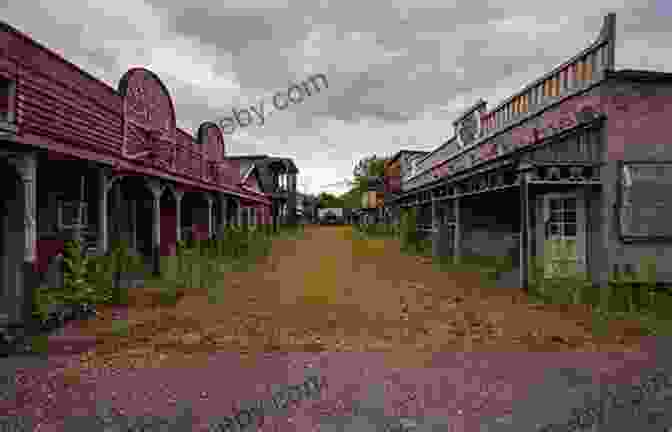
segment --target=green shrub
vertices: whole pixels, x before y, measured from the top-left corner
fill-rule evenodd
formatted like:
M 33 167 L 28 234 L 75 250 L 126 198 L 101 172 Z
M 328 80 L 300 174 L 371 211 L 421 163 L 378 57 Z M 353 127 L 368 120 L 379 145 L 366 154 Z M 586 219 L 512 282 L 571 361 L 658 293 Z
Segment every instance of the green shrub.
M 402 213 L 400 227 L 400 236 L 401 248 L 403 252 L 418 252 L 421 248 L 417 227 L 417 209 L 413 208 L 405 209 Z

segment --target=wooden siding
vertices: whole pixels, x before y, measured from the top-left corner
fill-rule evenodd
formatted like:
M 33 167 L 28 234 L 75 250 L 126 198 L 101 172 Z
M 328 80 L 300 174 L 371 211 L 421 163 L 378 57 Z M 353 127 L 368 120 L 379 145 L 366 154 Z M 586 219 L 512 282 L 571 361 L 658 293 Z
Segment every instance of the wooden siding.
M 122 138 L 122 118 L 121 114 L 92 101 L 62 83 L 50 79 L 40 71 L 23 70 L 16 86 L 16 114 L 21 130 L 64 140 L 83 147 L 100 149 L 108 153 L 120 153 Z
M 112 88 L 100 81 L 94 79 L 82 70 L 31 40 L 27 36 L 16 33 L 6 28 L 7 26 L 0 23 L 0 56 L 13 60 L 19 67 L 19 74 L 21 79 L 27 71 L 40 72 L 51 81 L 67 88 L 70 93 L 98 104 L 114 113 L 121 114 L 122 108 L 121 100 Z
M 602 135 L 602 130 L 599 126 L 578 131 L 564 138 L 533 149 L 524 158 L 532 161 L 551 162 L 574 161 L 583 162 L 597 162 L 601 161 L 604 148 Z
M 145 131 L 139 127 L 132 124 L 128 124 L 126 132 L 126 145 L 125 150 L 128 155 L 133 155 L 145 151 L 151 150 L 147 143 L 147 139 Z
M 261 189 L 257 180 L 257 179 L 256 175 L 252 174 L 247 179 L 245 183 L 245 186 L 256 191 L 257 192 L 261 193 Z
M 450 142 L 442 146 L 419 163 L 418 174 L 403 183 L 402 188 L 406 191 L 411 190 L 443 177 L 449 176 L 495 157 L 510 153 L 519 147 L 532 144 L 539 140 L 539 134 L 547 137 L 565 128 L 570 117 L 581 110 L 581 105 L 590 104 L 598 113 L 604 113 L 604 102 L 599 96 L 586 99 L 583 95 L 602 83 L 614 66 L 614 15 L 608 15 L 596 41 L 569 60 L 538 79 L 488 112 L 481 113 L 482 134 L 473 145 L 459 151 L 452 147 Z
M 145 173 L 157 170 L 183 177 L 184 184 L 216 184 L 245 195 L 236 185 L 240 179 L 235 166 L 226 163 L 224 140 L 218 127 L 213 123 L 203 123 L 196 139 L 190 134 L 174 126 L 174 111 L 169 94 L 153 73 L 139 71 L 147 77 L 139 84 L 155 92 L 139 93 L 131 78 L 126 98 L 119 92 L 0 20 L 0 76 L 15 81 L 14 118 L 18 131 L 17 141 L 32 145 L 25 137 L 44 138 L 40 145 L 70 154 L 89 154 L 89 158 L 117 162 L 120 167 Z M 142 152 L 152 150 L 152 158 L 143 157 Z M 148 135 L 159 126 L 160 135 Z
M 430 169 L 435 166 L 443 162 L 455 154 L 459 152 L 456 140 L 453 136 L 451 139 L 418 163 L 418 167 L 419 171 L 424 171 Z

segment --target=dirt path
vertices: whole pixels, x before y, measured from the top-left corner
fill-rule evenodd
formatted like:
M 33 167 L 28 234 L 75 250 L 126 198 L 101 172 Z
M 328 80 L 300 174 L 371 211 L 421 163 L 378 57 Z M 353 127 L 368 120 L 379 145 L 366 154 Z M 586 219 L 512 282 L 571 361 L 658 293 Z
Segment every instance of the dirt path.
M 529 304 L 521 290 L 480 288 L 478 275 L 440 273 L 422 259 L 401 255 L 394 240 L 351 241 L 347 227 L 310 228 L 302 241 L 285 241 L 277 244 L 270 259 L 252 272 L 232 275 L 227 285 L 224 304 L 210 304 L 203 290 L 190 291 L 175 308 L 132 308 L 128 319 L 137 326 L 131 337 L 122 342 L 132 349 L 150 343 L 163 354 L 210 353 L 222 350 L 246 353 L 309 351 L 392 351 L 396 354 L 407 353 L 409 361 L 424 359 L 422 354 L 443 351 L 616 351 L 636 349 L 641 333 L 636 325 L 621 324 L 607 337 L 595 338 L 589 333 L 590 314 L 580 306 L 550 306 Z M 97 351 L 120 355 L 119 338 L 109 338 Z M 109 323 L 87 325 L 83 332 L 101 337 Z M 135 305 L 143 305 L 143 296 L 134 296 Z M 145 305 L 152 301 L 145 296 Z
M 437 353 L 482 352 L 491 353 L 568 352 L 638 352 L 641 332 L 635 324 L 620 323 L 607 337 L 595 338 L 590 335 L 590 314 L 581 307 L 540 306 L 529 304 L 520 290 L 480 288 L 478 275 L 440 273 L 422 259 L 401 255 L 394 240 L 352 240 L 350 228 L 339 227 L 307 228 L 304 239 L 298 241 L 284 240 L 276 242 L 271 256 L 249 273 L 233 273 L 226 282 L 224 303 L 211 304 L 204 289 L 189 290 L 175 307 L 157 307 L 151 289 L 134 290 L 132 294 L 132 305 L 126 312 L 131 331 L 128 337 L 113 335 L 110 330 L 113 310 L 105 309 L 99 319 L 87 322 L 70 331 L 74 334 L 96 338 L 95 350 L 71 357 L 67 366 L 60 366 L 58 374 L 65 388 L 83 388 L 96 384 L 97 399 L 116 392 L 114 385 L 122 392 L 128 390 L 139 377 L 167 371 L 156 388 L 177 377 L 173 371 L 202 371 L 202 382 L 213 381 L 212 368 L 222 374 L 222 362 L 213 367 L 213 355 L 244 370 L 259 366 L 262 353 L 290 354 L 328 352 L 379 353 L 386 369 L 435 367 Z M 186 397 L 189 392 L 175 383 L 172 396 L 160 396 L 161 403 Z M 119 387 L 118 376 L 133 376 L 131 383 Z M 114 399 L 121 403 L 130 401 L 131 395 Z M 129 409 L 138 408 L 137 403 L 129 403 Z M 198 379 L 190 372 L 187 381 Z M 112 387 L 101 385 L 106 378 Z

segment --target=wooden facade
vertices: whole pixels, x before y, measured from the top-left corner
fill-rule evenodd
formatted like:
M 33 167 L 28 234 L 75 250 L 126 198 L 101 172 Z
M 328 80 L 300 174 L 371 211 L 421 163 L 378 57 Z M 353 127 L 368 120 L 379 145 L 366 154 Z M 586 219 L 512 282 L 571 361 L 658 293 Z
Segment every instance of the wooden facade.
M 106 254 L 113 240 L 126 240 L 134 252 L 145 256 L 155 271 L 159 271 L 159 256 L 174 253 L 176 241 L 187 237 L 206 238 L 216 235 L 228 222 L 242 224 L 242 209 L 246 209 L 247 222 L 271 224 L 272 198 L 258 183 L 256 177 L 243 178 L 238 161 L 227 156 L 223 136 L 217 125 L 208 121 L 201 124 L 195 136 L 177 128 L 173 101 L 166 87 L 154 73 L 142 68 L 131 68 L 123 76 L 115 90 L 5 23 L 0 23 L 0 175 L 3 179 L 0 200 L 0 327 L 22 325 L 30 315 L 32 291 L 41 283 L 56 283 L 47 279 L 54 259 L 61 252 L 65 241 L 74 238 L 82 241 L 88 253 Z
M 655 261 L 657 282 L 672 282 L 672 229 L 666 221 L 672 209 L 672 143 L 666 130 L 666 122 L 672 119 L 672 74 L 648 71 L 614 70 L 615 15 L 606 16 L 601 34 L 590 46 L 491 110 L 481 99 L 455 121 L 455 136 L 419 161 L 420 167 L 385 204 L 392 208 L 419 208 L 418 225 L 433 232 L 436 255 L 484 255 L 509 257 L 515 268 L 517 286 L 528 287 L 533 266 L 542 265 L 542 277 L 563 277 L 568 274 L 585 273 L 594 283 L 604 286 L 614 272 L 638 271 L 643 260 Z

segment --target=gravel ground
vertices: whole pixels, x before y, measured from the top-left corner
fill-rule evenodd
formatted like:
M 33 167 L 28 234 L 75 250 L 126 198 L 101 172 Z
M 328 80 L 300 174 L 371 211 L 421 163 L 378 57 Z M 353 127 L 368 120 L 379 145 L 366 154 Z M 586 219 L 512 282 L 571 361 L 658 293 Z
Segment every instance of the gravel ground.
M 220 418 L 232 415 L 249 401 L 267 400 L 278 387 L 305 382 L 307 370 L 322 377 L 328 385 L 318 400 L 306 400 L 278 412 L 267 412 L 261 430 L 294 431 L 329 430 L 384 430 L 386 425 L 413 420 L 419 430 L 469 431 L 502 430 L 515 424 L 515 430 L 535 430 L 535 425 L 563 420 L 578 398 L 572 397 L 563 405 L 552 398 L 578 387 L 628 381 L 661 362 L 660 342 L 643 336 L 636 323 L 620 322 L 611 328 L 608 336 L 598 338 L 590 335 L 590 313 L 580 306 L 543 306 L 529 304 L 520 290 L 483 288 L 475 275 L 439 273 L 421 259 L 401 255 L 393 240 L 351 241 L 344 227 L 309 228 L 303 241 L 278 241 L 270 258 L 250 272 L 230 274 L 223 304 L 209 304 L 206 289 L 189 290 L 176 307 L 159 307 L 152 287 L 133 290 L 130 308 L 101 308 L 99 318 L 72 325 L 51 338 L 48 357 L 0 359 L 2 373 L 17 380 L 13 393 L 0 403 L 0 413 L 31 418 L 37 431 L 107 430 L 102 417 L 119 424 L 142 419 L 157 426 L 146 430 L 205 430 Z M 109 329 L 113 321 L 127 321 L 131 332 L 126 336 L 116 335 Z

